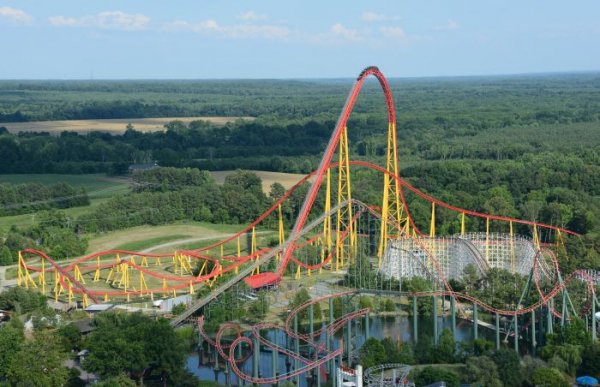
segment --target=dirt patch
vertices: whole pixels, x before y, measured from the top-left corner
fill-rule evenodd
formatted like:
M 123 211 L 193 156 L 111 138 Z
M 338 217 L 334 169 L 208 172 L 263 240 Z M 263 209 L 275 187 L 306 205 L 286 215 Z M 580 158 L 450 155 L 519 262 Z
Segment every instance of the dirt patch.
M 304 174 L 282 173 L 278 172 L 262 171 L 250 170 L 254 173 L 260 177 L 262 181 L 263 191 L 266 193 L 270 192 L 270 187 L 274 182 L 278 182 L 284 186 L 284 188 L 289 189 L 299 181 L 305 176 Z M 211 173 L 215 179 L 218 184 L 223 184 L 226 177 L 236 171 L 213 171 Z M 313 181 L 310 178 L 309 181 Z
M 164 125 L 172 121 L 177 120 L 184 122 L 186 124 L 196 120 L 202 120 L 209 121 L 218 125 L 223 125 L 241 118 L 252 121 L 253 117 L 208 117 L 175 117 L 153 118 L 108 119 L 86 120 L 41 121 L 34 122 L 2 123 L 11 133 L 26 132 L 47 132 L 57 135 L 64 131 L 71 131 L 79 133 L 86 133 L 96 131 L 108 132 L 114 134 L 120 134 L 124 133 L 128 124 L 132 124 L 135 130 L 143 132 L 161 131 L 165 129 Z

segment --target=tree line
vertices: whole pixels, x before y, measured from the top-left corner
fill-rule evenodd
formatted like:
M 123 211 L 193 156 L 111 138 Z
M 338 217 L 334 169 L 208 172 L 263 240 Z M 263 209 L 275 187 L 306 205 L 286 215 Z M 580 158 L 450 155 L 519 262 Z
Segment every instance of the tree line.
M 33 212 L 55 208 L 56 209 L 63 209 L 80 206 L 86 206 L 90 204 L 89 198 L 85 188 L 75 188 L 63 182 L 60 182 L 52 185 L 46 185 L 38 183 L 13 184 L 9 183 L 0 183 L 0 216 L 7 216 Z

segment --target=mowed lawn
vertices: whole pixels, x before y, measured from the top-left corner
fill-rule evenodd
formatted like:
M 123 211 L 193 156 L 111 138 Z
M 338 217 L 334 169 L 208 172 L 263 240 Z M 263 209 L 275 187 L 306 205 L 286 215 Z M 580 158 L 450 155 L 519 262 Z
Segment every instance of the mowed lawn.
M 33 122 L 3 123 L 0 125 L 7 128 L 9 132 L 13 133 L 26 132 L 47 132 L 57 135 L 64 131 L 71 131 L 81 133 L 87 133 L 95 131 L 109 132 L 115 134 L 120 134 L 124 133 L 128 124 L 132 124 L 135 130 L 143 132 L 148 132 L 164 130 L 164 125 L 175 120 L 181 121 L 187 124 L 193 121 L 200 120 L 209 121 L 218 125 L 223 125 L 241 118 L 247 120 L 252 120 L 252 117 L 173 117 L 151 118 L 100 119 L 88 120 L 41 121 Z
M 123 249 L 140 250 L 177 240 L 183 240 L 197 238 L 213 238 L 218 239 L 222 236 L 232 234 L 242 229 L 244 225 L 215 224 L 203 222 L 180 222 L 180 223 L 158 226 L 141 226 L 110 232 L 95 235 L 89 239 L 88 253 L 112 249 Z

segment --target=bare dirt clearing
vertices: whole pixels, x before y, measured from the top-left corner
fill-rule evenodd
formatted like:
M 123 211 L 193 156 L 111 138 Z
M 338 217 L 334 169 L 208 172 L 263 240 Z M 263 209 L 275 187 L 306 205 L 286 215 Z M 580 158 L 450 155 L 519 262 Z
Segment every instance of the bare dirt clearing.
M 262 181 L 263 190 L 266 194 L 270 192 L 270 187 L 274 182 L 278 182 L 284 186 L 284 188 L 289 189 L 304 177 L 304 174 L 285 173 L 265 171 L 250 170 L 263 180 Z M 218 184 L 223 184 L 225 180 L 225 177 L 236 171 L 216 171 L 210 172 L 213 176 Z M 308 181 L 312 181 L 312 177 L 311 179 Z
M 200 120 L 209 121 L 218 125 L 222 125 L 239 119 L 252 120 L 252 117 L 208 117 L 174 117 L 152 118 L 101 119 L 91 120 L 75 120 L 53 121 L 22 122 L 14 123 L 0 123 L 0 126 L 6 127 L 10 133 L 29 132 L 48 132 L 52 134 L 58 134 L 63 131 L 71 131 L 81 133 L 86 133 L 96 131 L 108 132 L 114 134 L 120 134 L 124 133 L 128 124 L 132 124 L 135 130 L 143 132 L 148 132 L 164 130 L 164 125 L 175 120 L 181 121 L 187 124 L 193 121 Z

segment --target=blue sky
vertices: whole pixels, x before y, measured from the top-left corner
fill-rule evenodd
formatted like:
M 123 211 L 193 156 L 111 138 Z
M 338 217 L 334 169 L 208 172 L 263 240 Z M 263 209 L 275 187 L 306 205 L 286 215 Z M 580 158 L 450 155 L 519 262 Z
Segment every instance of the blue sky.
M 450 76 L 600 70 L 600 1 L 507 0 L 499 1 L 426 0 L 366 1 L 279 1 L 131 0 L 0 0 L 0 79 L 29 79 L 216 78 L 293 78 L 354 77 L 365 65 L 377 65 L 390 77 Z

